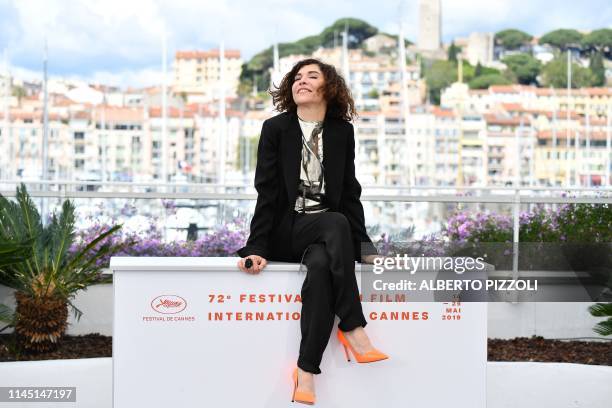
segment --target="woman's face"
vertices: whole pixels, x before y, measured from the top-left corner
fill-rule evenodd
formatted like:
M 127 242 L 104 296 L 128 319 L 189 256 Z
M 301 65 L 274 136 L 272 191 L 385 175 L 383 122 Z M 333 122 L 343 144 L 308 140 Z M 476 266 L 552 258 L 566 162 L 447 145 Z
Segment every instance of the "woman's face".
M 297 106 L 308 104 L 320 104 L 325 102 L 323 91 L 325 81 L 322 72 L 317 64 L 310 64 L 302 67 L 295 76 L 292 88 L 292 97 Z

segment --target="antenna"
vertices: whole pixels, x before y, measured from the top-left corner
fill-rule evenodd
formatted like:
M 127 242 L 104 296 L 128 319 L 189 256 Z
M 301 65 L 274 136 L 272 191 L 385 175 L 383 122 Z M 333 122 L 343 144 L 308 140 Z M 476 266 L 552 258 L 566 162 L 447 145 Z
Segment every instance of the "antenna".
M 559 171 L 559 161 L 557 155 L 557 107 L 553 102 L 552 121 L 552 158 L 555 163 L 554 172 L 554 185 L 556 185 Z M 551 91 L 554 97 L 553 100 L 557 100 L 555 91 L 553 86 L 551 84 Z
M 161 131 L 162 145 L 162 160 L 161 179 L 161 183 L 166 183 L 168 176 L 167 172 L 168 166 L 167 125 L 167 47 L 167 33 L 165 23 L 162 26 L 162 100 L 162 127 Z
M 408 126 L 410 109 L 408 98 L 408 88 L 407 81 L 405 43 L 403 28 L 403 19 L 402 8 L 403 2 L 400 2 L 399 9 L 399 22 L 398 45 L 398 52 L 400 75 L 401 77 L 402 113 L 404 124 L 404 136 L 406 140 L 405 147 L 409 150 L 408 154 L 409 160 L 409 185 L 414 186 L 416 182 L 415 168 L 414 151 L 416 147 L 416 144 L 413 139 L 413 144 L 408 143 L 410 139 Z
M 612 105 L 609 101 L 607 104 L 607 115 L 606 148 L 606 158 L 607 156 L 605 176 L 606 177 L 605 186 L 610 186 L 610 179 L 611 157 L 611 134 L 612 122 L 611 118 L 612 114 Z
M 48 54 L 48 49 L 47 40 L 45 36 L 44 44 L 43 65 L 43 135 L 42 158 L 42 174 L 41 176 L 42 180 L 47 180 L 48 176 L 48 106 L 48 92 L 47 88 L 48 78 L 47 74 Z
M 225 182 L 226 135 L 226 123 L 225 100 L 225 53 L 224 42 L 221 40 L 219 55 L 220 60 L 219 91 L 219 116 L 218 114 L 220 129 L 219 137 L 218 164 L 218 178 L 217 183 L 223 186 Z
M 8 141 L 8 156 L 3 156 L 9 158 L 13 157 L 13 145 L 12 138 L 10 134 L 10 121 L 9 117 L 10 113 L 9 108 L 9 100 L 11 81 L 10 68 L 7 49 L 4 50 L 4 65 L 6 78 L 4 82 L 3 97 L 3 116 L 2 139 Z M 0 174 L 2 173 L 2 169 L 6 169 L 5 178 L 11 179 L 11 171 L 13 167 L 8 164 L 10 163 L 0 163 Z
M 570 140 L 571 136 L 570 125 L 570 110 L 571 88 L 571 51 L 568 47 L 567 58 L 567 90 L 566 113 L 566 127 L 567 131 L 566 136 L 566 178 L 565 182 L 567 187 L 571 186 L 570 185 L 570 178 L 571 168 L 576 166 L 570 166 Z
M 348 43 L 348 19 L 345 23 L 345 30 L 341 33 L 342 37 L 342 69 L 344 78 L 348 88 L 350 89 L 350 75 L 349 66 Z

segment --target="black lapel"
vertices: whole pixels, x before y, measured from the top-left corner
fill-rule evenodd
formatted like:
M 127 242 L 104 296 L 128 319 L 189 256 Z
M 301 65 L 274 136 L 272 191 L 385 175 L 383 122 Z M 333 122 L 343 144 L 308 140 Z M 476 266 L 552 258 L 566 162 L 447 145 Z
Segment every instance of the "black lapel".
M 339 119 L 326 117 L 323 133 L 323 158 L 324 174 L 326 185 L 325 191 L 328 201 L 336 208 L 338 204 L 342 190 L 346 152 L 346 135 Z
M 282 157 L 286 188 L 288 195 L 288 200 L 290 204 L 294 202 L 296 197 L 300 166 L 302 145 L 301 138 L 301 130 L 296 113 L 290 112 L 287 116 L 287 122 L 283 134 L 281 146 L 283 146 Z

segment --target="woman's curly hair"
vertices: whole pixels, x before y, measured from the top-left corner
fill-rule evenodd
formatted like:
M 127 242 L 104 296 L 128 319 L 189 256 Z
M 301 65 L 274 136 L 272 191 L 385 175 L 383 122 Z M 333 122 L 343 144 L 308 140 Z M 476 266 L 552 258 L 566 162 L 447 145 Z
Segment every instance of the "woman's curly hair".
M 270 90 L 274 105 L 279 112 L 297 112 L 297 106 L 293 99 L 292 92 L 292 87 L 295 77 L 300 69 L 304 66 L 312 64 L 317 64 L 324 77 L 323 96 L 327 104 L 327 110 L 326 115 L 350 121 L 357 116 L 353 99 L 343 77 L 338 74 L 334 66 L 323 62 L 317 59 L 308 58 L 300 61 L 295 64 L 289 73 L 284 76 L 276 90 Z

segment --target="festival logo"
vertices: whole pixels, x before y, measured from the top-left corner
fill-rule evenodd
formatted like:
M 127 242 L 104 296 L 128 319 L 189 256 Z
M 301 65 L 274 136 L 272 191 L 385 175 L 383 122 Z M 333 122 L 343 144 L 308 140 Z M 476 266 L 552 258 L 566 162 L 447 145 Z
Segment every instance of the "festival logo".
M 186 309 L 187 303 L 184 298 L 176 295 L 162 295 L 152 299 L 151 306 L 153 310 L 159 313 L 166 314 L 175 314 L 181 312 Z

